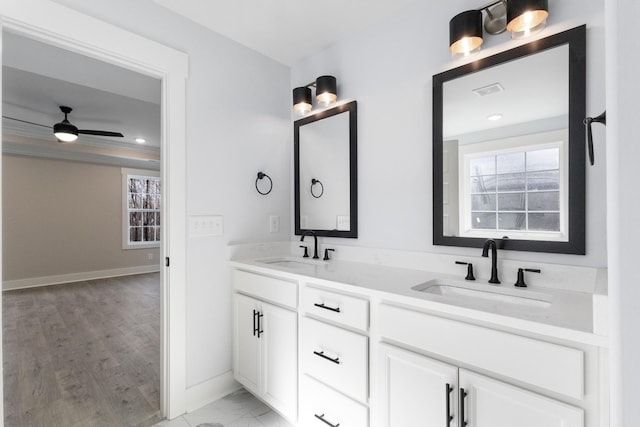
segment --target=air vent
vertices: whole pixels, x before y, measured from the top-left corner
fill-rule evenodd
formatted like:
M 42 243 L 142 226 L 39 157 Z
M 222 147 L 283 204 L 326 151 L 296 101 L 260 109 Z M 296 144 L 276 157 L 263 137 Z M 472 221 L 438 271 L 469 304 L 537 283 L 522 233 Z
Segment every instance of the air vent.
M 471 90 L 477 95 L 481 97 L 487 96 L 496 93 L 502 92 L 504 91 L 504 87 L 499 83 L 495 83 L 479 88 Z

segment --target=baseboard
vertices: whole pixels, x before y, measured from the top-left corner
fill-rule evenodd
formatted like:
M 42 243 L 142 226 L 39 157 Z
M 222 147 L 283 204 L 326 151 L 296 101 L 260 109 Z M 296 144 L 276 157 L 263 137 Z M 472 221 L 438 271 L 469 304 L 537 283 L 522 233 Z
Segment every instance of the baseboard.
M 240 384 L 236 382 L 231 371 L 223 374 L 199 384 L 191 387 L 186 390 L 186 407 L 187 412 L 191 412 L 200 408 L 225 396 L 241 388 Z
M 11 280 L 3 281 L 3 291 L 36 287 L 83 281 L 130 275 L 155 272 L 160 271 L 160 265 L 147 265 L 145 266 L 130 267 L 114 269 L 75 273 L 61 275 Z

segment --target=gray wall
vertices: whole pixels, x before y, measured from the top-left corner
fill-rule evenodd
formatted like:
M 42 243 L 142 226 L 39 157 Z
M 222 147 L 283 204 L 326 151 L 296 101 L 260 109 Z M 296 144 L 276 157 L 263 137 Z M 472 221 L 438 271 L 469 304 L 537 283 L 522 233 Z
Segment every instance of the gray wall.
M 88 164 L 65 161 L 2 155 L 3 237 L 3 281 L 15 280 L 152 265 L 159 265 L 159 248 L 122 250 L 122 180 L 120 167 Z M 150 253 L 154 259 L 147 260 Z

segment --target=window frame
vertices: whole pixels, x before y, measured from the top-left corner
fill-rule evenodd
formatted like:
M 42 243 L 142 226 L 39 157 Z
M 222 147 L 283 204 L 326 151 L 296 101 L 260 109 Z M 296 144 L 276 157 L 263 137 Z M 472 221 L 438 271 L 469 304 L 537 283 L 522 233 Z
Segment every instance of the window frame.
M 152 178 L 160 181 L 160 171 L 139 169 L 121 168 L 122 184 L 122 250 L 142 249 L 159 248 L 161 243 L 161 241 L 134 243 L 129 241 L 130 233 L 129 214 L 130 212 L 128 202 L 128 185 L 129 179 L 133 177 L 146 178 Z M 157 210 L 160 214 L 161 221 L 163 220 L 162 209 Z
M 458 166 L 464 178 L 459 181 L 459 228 L 461 237 L 476 237 L 501 239 L 505 236 L 509 239 L 519 239 L 562 242 L 568 242 L 569 197 L 568 192 L 569 179 L 568 148 L 568 129 L 532 134 L 459 146 L 459 159 Z M 535 151 L 551 148 L 559 148 L 560 231 L 536 231 L 471 229 L 471 185 L 470 160 L 474 158 Z M 525 188 L 524 194 L 530 193 Z M 524 213 L 529 213 L 527 208 Z

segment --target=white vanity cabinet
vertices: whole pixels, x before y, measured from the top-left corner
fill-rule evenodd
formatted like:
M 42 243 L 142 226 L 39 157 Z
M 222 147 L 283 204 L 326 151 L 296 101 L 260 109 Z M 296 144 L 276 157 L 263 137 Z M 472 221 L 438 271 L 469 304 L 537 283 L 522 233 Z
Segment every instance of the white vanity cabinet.
M 406 427 L 426 425 L 457 427 L 471 426 L 476 427 L 582 427 L 586 425 L 584 408 L 541 394 L 540 390 L 550 395 L 588 407 L 585 391 L 585 353 L 581 350 L 439 317 L 401 307 L 382 304 L 379 309 L 381 340 L 391 342 L 377 344 L 378 361 L 377 378 L 379 388 L 376 400 L 381 427 Z M 495 376 L 480 375 L 473 370 Z
M 389 427 L 436 426 L 453 426 L 458 424 L 445 424 L 445 417 L 448 421 L 447 413 L 453 415 L 453 411 L 457 404 L 457 367 L 390 345 L 380 344 L 378 352 L 380 386 L 379 413 L 379 426 Z
M 301 304 L 299 357 L 300 363 L 300 426 L 315 427 L 339 426 L 344 427 L 368 427 L 369 367 L 368 349 L 369 301 L 361 297 L 349 295 L 318 287 L 305 285 L 301 291 Z
M 234 271 L 233 350 L 233 366 L 234 376 L 243 386 L 294 422 L 297 417 L 297 351 L 298 347 L 297 332 L 297 314 L 295 310 L 297 298 L 297 283 L 241 271 Z
M 381 344 L 379 349 L 381 386 L 382 390 L 380 402 L 380 427 L 410 427 L 433 426 L 462 427 L 466 426 L 479 427 L 584 427 L 583 410 L 520 388 L 391 345 Z

